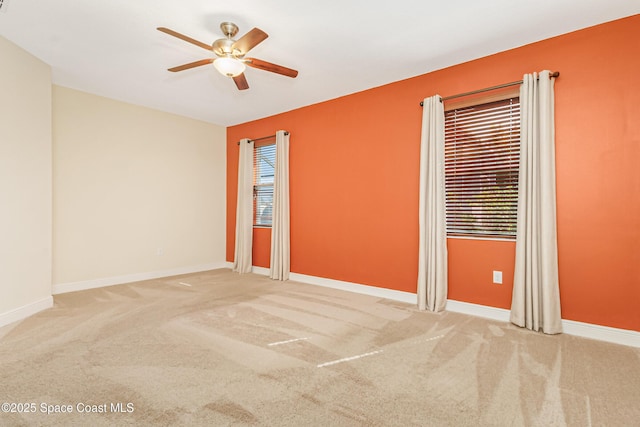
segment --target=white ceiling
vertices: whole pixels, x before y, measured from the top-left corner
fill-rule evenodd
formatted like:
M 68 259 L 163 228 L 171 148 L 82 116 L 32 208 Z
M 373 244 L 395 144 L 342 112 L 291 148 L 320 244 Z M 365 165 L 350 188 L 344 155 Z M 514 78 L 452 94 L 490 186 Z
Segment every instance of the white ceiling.
M 391 0 L 331 0 L 313 1 L 291 0 L 4 0 L 0 13 L 0 34 L 52 66 L 53 83 L 103 96 L 226 126 L 245 122 L 396 81 L 589 26 L 640 13 L 640 0 Z M 270 36 L 250 52 L 251 56 L 299 70 L 299 77 L 292 79 L 249 67 L 245 73 L 251 89 L 239 92 L 232 80 L 219 74 L 209 65 L 171 74 L 165 69 L 211 56 L 207 51 L 155 30 L 162 25 L 209 44 L 222 36 L 218 25 L 223 21 L 233 21 L 241 28 L 236 39 L 256 26 Z

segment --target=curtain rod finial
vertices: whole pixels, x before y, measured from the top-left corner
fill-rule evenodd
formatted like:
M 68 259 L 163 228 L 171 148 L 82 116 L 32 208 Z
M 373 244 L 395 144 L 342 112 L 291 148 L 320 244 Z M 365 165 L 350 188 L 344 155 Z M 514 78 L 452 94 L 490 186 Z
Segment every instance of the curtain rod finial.
M 424 101 L 422 101 L 418 104 L 422 107 L 424 106 Z M 442 96 L 441 98 L 440 96 L 439 100 L 442 104 L 443 101 Z

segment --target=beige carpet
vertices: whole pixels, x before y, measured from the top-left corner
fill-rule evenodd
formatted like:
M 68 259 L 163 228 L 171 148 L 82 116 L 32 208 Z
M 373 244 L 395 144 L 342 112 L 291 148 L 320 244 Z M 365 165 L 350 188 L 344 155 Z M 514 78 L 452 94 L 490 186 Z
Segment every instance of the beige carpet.
M 238 275 L 224 269 L 55 296 L 55 307 L 23 321 L 0 329 L 0 401 L 15 404 L 0 414 L 0 425 L 68 425 L 88 426 L 125 425 L 418 426 L 635 426 L 640 425 L 640 350 L 566 335 L 546 336 L 505 324 L 453 313 L 437 314 L 418 312 L 413 306 L 372 297 L 292 282 L 275 282 L 257 275 Z M 72 413 L 51 412 L 64 409 Z

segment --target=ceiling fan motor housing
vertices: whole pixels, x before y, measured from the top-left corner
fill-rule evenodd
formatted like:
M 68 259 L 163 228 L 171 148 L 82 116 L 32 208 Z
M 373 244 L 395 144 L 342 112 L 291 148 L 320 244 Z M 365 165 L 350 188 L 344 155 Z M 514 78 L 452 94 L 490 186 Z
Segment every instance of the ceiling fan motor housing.
M 216 40 L 212 45 L 212 49 L 215 54 L 220 57 L 231 57 L 240 58 L 245 55 L 239 50 L 233 47 L 235 40 L 232 38 L 238 33 L 239 29 L 237 25 L 231 22 L 224 22 L 220 24 L 220 28 L 226 37 L 226 38 Z
M 218 57 L 233 56 L 240 57 L 240 50 L 232 48 L 235 40 L 228 38 L 223 39 L 219 39 L 215 41 L 212 45 L 212 50 Z

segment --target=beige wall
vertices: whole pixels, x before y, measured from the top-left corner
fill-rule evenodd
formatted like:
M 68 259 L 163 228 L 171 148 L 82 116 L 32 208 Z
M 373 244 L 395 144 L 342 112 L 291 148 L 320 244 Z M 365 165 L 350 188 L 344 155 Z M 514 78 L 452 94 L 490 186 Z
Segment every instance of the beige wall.
M 52 196 L 51 107 L 51 74 L 50 67 L 0 36 L 0 62 L 1 66 L 0 91 L 0 325 L 24 316 L 51 305 L 51 222 L 52 215 L 51 200 Z
M 53 86 L 54 234 L 53 279 L 54 291 L 73 283 L 92 281 L 113 278 L 135 278 L 142 273 L 169 273 L 200 266 L 223 265 L 225 258 L 225 224 L 226 128 L 61 87 Z

